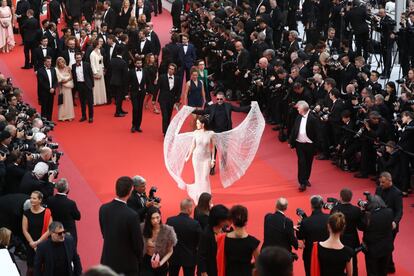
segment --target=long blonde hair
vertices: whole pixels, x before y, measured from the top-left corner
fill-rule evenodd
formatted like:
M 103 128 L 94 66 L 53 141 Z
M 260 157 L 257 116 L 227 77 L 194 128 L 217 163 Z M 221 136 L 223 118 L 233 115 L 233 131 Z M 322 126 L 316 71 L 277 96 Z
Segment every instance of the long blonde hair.
M 12 232 L 7 228 L 3 227 L 1 228 L 0 229 L 0 245 L 7 246 L 9 245 Z

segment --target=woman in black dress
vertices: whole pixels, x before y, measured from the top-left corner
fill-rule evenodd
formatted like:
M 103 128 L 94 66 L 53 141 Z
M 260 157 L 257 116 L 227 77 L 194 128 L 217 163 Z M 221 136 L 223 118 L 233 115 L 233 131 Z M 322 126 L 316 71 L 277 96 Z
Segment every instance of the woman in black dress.
M 318 256 L 320 271 L 320 276 L 330 276 L 334 275 L 339 276 L 351 276 L 353 271 L 352 266 L 352 258 L 354 255 L 354 251 L 349 247 L 342 244 L 340 240 L 341 235 L 345 228 L 345 217 L 343 213 L 338 212 L 333 214 L 329 217 L 328 224 L 328 228 L 330 235 L 326 241 L 320 242 L 317 244 Z
M 188 105 L 188 106 L 197 108 L 198 109 L 202 109 L 206 103 L 206 99 L 205 94 L 204 85 L 202 81 L 198 79 L 198 67 L 193 66 L 190 71 L 190 80 L 186 82 L 183 93 L 184 97 L 184 104 Z M 190 126 L 195 129 L 196 120 L 196 116 L 197 115 L 193 114 L 193 118 L 190 122 Z
M 130 1 L 128 0 L 124 0 L 122 4 L 122 7 L 120 12 L 118 15 L 116 22 L 117 27 L 122 29 L 124 30 L 128 26 L 131 15 L 132 7 L 130 7 Z
M 199 199 L 198 204 L 194 210 L 194 219 L 198 221 L 199 222 L 202 229 L 204 230 L 208 224 L 210 208 L 211 208 L 211 194 L 210 194 L 206 192 L 200 195 Z
M 38 191 L 32 191 L 30 198 L 31 208 L 23 212 L 22 228 L 23 234 L 26 239 L 28 245 L 27 256 L 27 266 L 28 272 L 33 271 L 35 251 L 37 247 L 40 243 L 48 238 L 49 234 L 48 227 L 52 221 L 52 218 L 50 214 L 50 210 L 42 206 L 43 194 Z
M 152 53 L 150 53 L 146 55 L 144 69 L 147 75 L 148 82 L 147 89 L 147 94 L 145 100 L 145 108 L 148 109 L 148 105 L 150 100 L 152 100 L 152 104 L 153 110 L 154 113 L 159 114 L 160 112 L 157 106 L 156 102 L 158 94 L 157 84 L 158 80 L 158 69 L 155 57 Z
M 225 275 L 228 276 L 251 276 L 253 267 L 252 262 L 251 261 L 253 256 L 256 261 L 259 254 L 259 247 L 260 241 L 247 233 L 246 227 L 248 216 L 247 208 L 241 205 L 234 205 L 230 211 L 230 217 L 234 230 L 231 232 L 226 234 L 224 243 Z M 220 263 L 218 263 L 218 270 L 222 269 Z M 218 244 L 218 251 L 222 249 Z M 220 255 L 220 252 L 216 253 Z

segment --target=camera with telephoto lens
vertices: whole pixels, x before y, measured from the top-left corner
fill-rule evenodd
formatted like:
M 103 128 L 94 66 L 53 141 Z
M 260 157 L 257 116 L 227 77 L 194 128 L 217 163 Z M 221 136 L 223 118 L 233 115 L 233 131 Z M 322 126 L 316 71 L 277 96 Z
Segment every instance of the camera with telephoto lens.
M 323 204 L 323 208 L 328 210 L 332 210 L 337 204 L 338 206 L 339 200 L 337 199 L 332 197 L 328 197 L 327 200 L 327 202 Z
M 47 146 L 45 147 L 48 147 L 53 150 L 55 150 L 59 148 L 59 144 L 57 143 L 49 143 L 45 145 Z
M 404 78 L 399 78 L 401 79 L 397 79 L 396 82 L 396 83 L 401 84 L 405 83 L 406 81 L 406 79 Z
M 59 174 L 59 170 L 57 169 L 53 170 L 49 170 L 48 173 L 49 177 L 50 175 L 54 175 L 54 178 L 57 178 Z
M 307 214 L 306 213 L 303 209 L 299 208 L 297 208 L 296 211 L 297 216 L 298 216 L 303 219 L 306 218 L 307 218 Z
M 56 158 L 56 163 L 59 163 L 60 158 L 64 155 L 64 153 L 60 151 L 54 151 L 53 153 Z
M 157 188 L 156 186 L 152 186 L 149 192 L 148 200 L 151 201 L 155 202 L 156 203 L 160 203 L 161 201 L 161 199 L 160 198 L 155 196 L 156 191 L 157 193 Z
M 364 193 L 363 191 L 363 194 L 366 198 L 366 200 L 359 199 L 357 203 L 357 204 L 360 208 L 364 208 L 365 209 L 369 202 L 371 197 L 371 193 L 369 191 L 365 191 Z

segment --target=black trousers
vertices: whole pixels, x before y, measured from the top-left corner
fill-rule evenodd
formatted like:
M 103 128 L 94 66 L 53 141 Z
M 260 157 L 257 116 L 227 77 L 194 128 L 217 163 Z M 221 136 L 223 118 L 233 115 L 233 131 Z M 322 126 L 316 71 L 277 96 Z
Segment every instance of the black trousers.
M 151 256 L 145 254 L 143 258 L 142 272 L 141 276 L 167 276 L 168 272 L 168 262 L 166 263 L 162 266 L 156 269 L 152 268 L 151 263 Z
M 365 254 L 365 262 L 366 266 L 367 276 L 386 276 L 387 274 L 387 269 L 389 261 L 390 256 L 388 255 L 381 257 L 374 257 L 369 254 Z
M 33 65 L 33 59 L 32 61 L 33 56 L 33 52 L 36 46 L 34 45 L 37 43 L 33 42 L 24 42 L 24 51 L 25 61 L 24 66 L 26 67 L 30 67 L 28 66 Z
M 93 91 L 87 87 L 85 83 L 83 82 L 79 82 L 78 85 L 78 89 L 79 97 L 81 105 L 82 118 L 86 118 L 86 106 L 88 106 L 88 110 L 89 118 L 93 118 L 94 116 L 93 105 L 94 101 L 93 100 Z
M 367 60 L 369 55 L 368 52 L 368 47 L 369 33 L 364 33 L 360 34 L 355 34 L 356 53 L 357 57 L 358 56 L 364 55 L 362 56 Z M 363 49 L 363 53 L 362 55 L 362 51 Z
M 173 110 L 174 104 L 174 102 L 172 101 L 169 101 L 165 102 L 160 102 L 160 106 L 162 118 L 162 130 L 164 135 L 166 134 L 171 118 Z
M 183 275 L 186 276 L 194 276 L 195 272 L 195 266 L 188 267 L 184 266 L 174 265 L 170 265 L 169 270 L 169 276 L 178 276 L 179 274 L 180 269 L 182 266 L 183 271 Z
M 315 145 L 311 143 L 301 143 L 297 142 L 296 145 L 296 151 L 298 159 L 298 181 L 300 185 L 305 186 L 306 186 L 310 177 L 312 167 L 313 159 L 315 152 Z
M 138 93 L 131 95 L 132 109 L 132 125 L 135 129 L 139 129 L 141 126 L 143 110 L 143 105 L 145 96 L 145 92 L 143 91 L 139 91 Z
M 118 86 L 112 85 L 111 87 L 112 92 L 115 97 L 116 109 L 115 114 L 119 114 L 122 113 L 122 104 L 124 97 L 124 87 L 122 86 Z
M 383 60 L 384 65 L 384 69 L 382 73 L 386 76 L 389 76 L 391 72 L 392 58 L 392 54 L 393 40 L 382 40 L 381 43 L 381 53 Z
M 51 121 L 52 119 L 53 110 L 54 102 L 54 94 L 48 93 L 47 95 L 43 95 L 42 97 L 41 106 L 41 116 L 47 118 L 47 120 Z

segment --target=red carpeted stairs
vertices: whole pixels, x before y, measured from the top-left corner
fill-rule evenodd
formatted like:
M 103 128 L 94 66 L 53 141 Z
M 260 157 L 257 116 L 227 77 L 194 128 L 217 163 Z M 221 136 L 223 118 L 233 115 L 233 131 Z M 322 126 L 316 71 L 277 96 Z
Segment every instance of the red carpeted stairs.
M 164 222 L 168 216 L 178 213 L 180 200 L 186 197 L 186 193 L 178 188 L 165 169 L 163 157 L 163 136 L 161 130 L 161 116 L 153 113 L 149 110 L 144 111 L 142 128 L 144 133 L 130 133 L 131 119 L 131 102 L 124 102 L 124 109 L 130 112 L 125 118 L 114 118 L 115 105 L 95 107 L 95 120 L 93 124 L 74 122 L 60 122 L 51 134 L 64 153 L 61 163 L 61 175 L 69 180 L 71 191 L 69 196 L 77 202 L 82 214 L 82 220 L 78 223 L 79 241 L 79 250 L 84 268 L 99 263 L 102 241 L 98 220 L 98 209 L 102 202 L 107 202 L 113 198 L 115 180 L 122 175 L 142 175 L 148 180 L 148 187 L 154 185 L 158 187 L 158 196 L 162 198 L 162 213 Z M 270 127 L 266 127 L 258 153 L 255 160 L 245 176 L 228 189 L 224 189 L 219 185 L 218 176 L 212 177 L 214 203 L 223 203 L 230 207 L 234 204 L 243 204 L 249 208 L 249 216 L 248 231 L 259 239 L 263 239 L 263 219 L 265 214 L 274 211 L 276 198 L 283 196 L 289 199 L 288 215 L 296 222 L 295 208 L 302 207 L 309 213 L 309 197 L 314 194 L 320 194 L 325 197 L 329 196 L 338 197 L 339 190 L 343 187 L 350 187 L 354 192 L 354 202 L 363 197 L 362 192 L 366 190 L 374 191 L 375 186 L 374 182 L 356 179 L 332 166 L 329 161 L 315 161 L 311 181 L 313 186 L 304 193 L 298 193 L 296 179 L 296 154 L 287 145 L 279 142 Z M 21 70 L 24 61 L 23 46 L 18 46 L 9 54 L 0 54 L 0 72 L 12 77 L 14 84 L 24 90 L 24 98 L 35 106 L 36 100 L 36 78 L 32 70 Z M 412 234 L 414 213 L 410 206 L 414 201 L 412 196 L 404 200 L 404 216 L 396 242 L 395 259 L 398 275 L 414 275 L 414 268 L 412 261 L 411 248 L 414 244 L 414 238 Z M 169 13 L 165 12 L 161 15 L 153 18 L 155 29 L 164 45 L 170 37 L 171 19 Z M 302 261 L 295 263 L 295 275 L 304 275 Z M 365 275 L 364 262 L 360 254 L 360 267 L 361 275 Z M 243 118 L 243 114 L 234 114 L 234 121 L 238 124 Z M 192 177 L 190 164 L 185 170 L 185 175 Z M 76 109 L 77 119 L 81 118 L 79 105 Z M 57 102 L 55 108 L 55 120 L 57 120 Z

